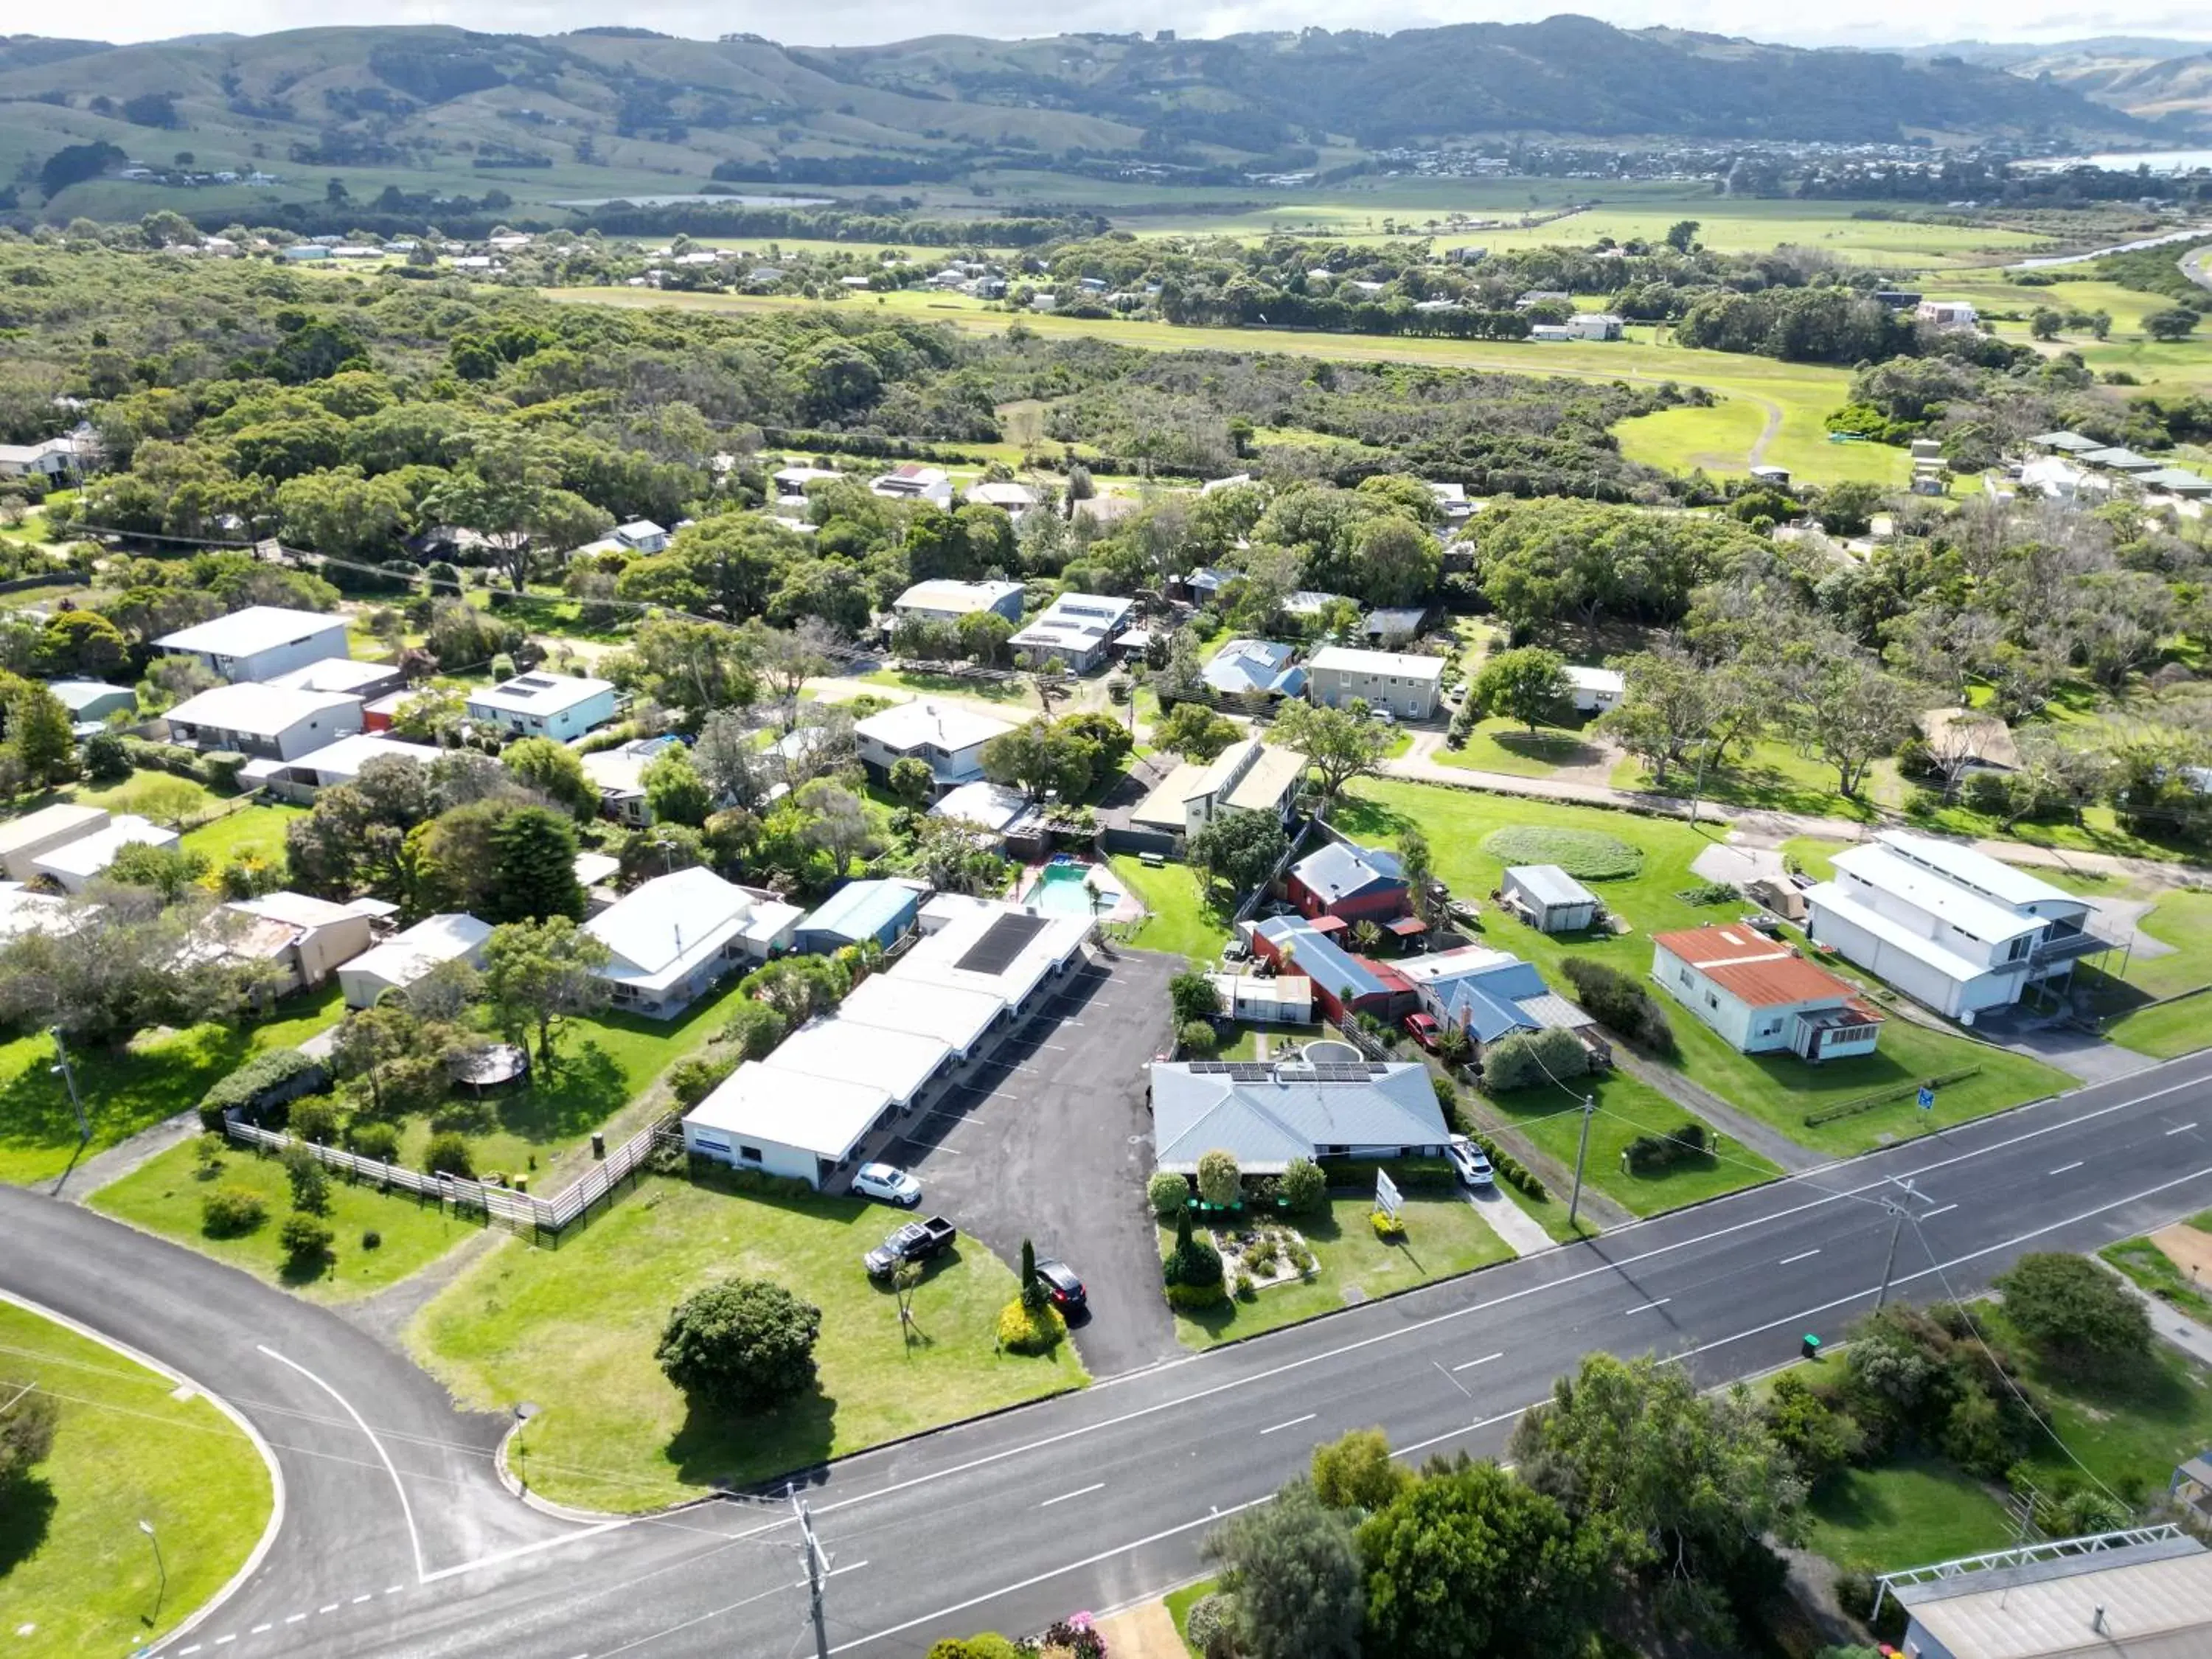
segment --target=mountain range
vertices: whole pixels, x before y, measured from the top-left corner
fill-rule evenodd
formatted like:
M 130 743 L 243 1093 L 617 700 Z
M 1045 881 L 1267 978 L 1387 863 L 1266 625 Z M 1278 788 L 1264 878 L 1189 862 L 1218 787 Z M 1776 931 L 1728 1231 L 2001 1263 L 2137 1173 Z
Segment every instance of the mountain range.
M 1907 56 L 1917 62 L 1946 58 L 2068 88 L 2115 110 L 2179 131 L 2212 131 L 2212 41 L 2127 36 L 2106 36 L 2045 44 L 1956 42 L 1912 50 Z

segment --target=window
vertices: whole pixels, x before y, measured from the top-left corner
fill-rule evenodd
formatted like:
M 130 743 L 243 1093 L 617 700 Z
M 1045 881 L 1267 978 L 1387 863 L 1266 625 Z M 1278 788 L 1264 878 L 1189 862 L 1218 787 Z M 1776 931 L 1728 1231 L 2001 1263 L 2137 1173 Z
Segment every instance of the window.
M 762 1151 L 759 1147 L 740 1144 L 738 1149 L 738 1155 L 741 1159 L 757 1164 L 764 1160 Z
M 1717 994 L 1709 990 L 1706 994 L 1706 1000 L 1709 1008 L 1717 1009 L 1718 1000 Z

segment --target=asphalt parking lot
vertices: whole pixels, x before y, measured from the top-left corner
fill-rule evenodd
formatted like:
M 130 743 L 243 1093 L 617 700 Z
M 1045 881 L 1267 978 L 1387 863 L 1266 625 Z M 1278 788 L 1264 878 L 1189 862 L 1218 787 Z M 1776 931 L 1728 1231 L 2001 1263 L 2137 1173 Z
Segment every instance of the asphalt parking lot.
M 1091 1313 L 1072 1326 L 1079 1352 L 1094 1377 L 1115 1376 L 1180 1353 L 1161 1287 L 1156 1235 L 1143 1192 L 1152 1165 L 1151 1120 L 1145 1099 L 1147 1066 L 1169 1039 L 1168 980 L 1186 966 L 1181 957 L 1125 951 L 1069 972 L 1059 996 L 1018 1035 L 1004 1042 L 970 1081 L 916 1119 L 885 1156 L 912 1169 L 926 1183 L 925 1212 L 944 1214 L 1012 1266 L 1026 1236 L 1041 1256 L 1062 1258 L 1085 1279 Z

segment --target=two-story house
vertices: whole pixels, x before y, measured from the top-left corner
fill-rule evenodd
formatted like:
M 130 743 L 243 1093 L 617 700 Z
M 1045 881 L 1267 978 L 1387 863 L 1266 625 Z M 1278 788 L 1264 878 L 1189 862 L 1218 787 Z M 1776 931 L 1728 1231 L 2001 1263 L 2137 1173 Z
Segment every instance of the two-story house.
M 916 583 L 903 591 L 892 604 L 892 611 L 898 619 L 914 617 L 933 622 L 956 623 L 968 615 L 983 612 L 996 614 L 1010 623 L 1019 623 L 1024 592 L 1022 583 L 1001 580 L 965 581 L 941 578 Z
M 1149 832 L 1155 841 L 1130 842 L 1133 850 L 1168 852 L 1176 839 L 1197 834 L 1220 816 L 1240 811 L 1266 811 L 1286 821 L 1306 769 L 1305 757 L 1293 750 L 1273 747 L 1255 736 L 1231 744 L 1211 763 L 1178 764 L 1129 814 L 1129 827 L 1140 838 Z
M 253 683 L 216 686 L 175 706 L 165 716 L 172 741 L 208 750 L 229 750 L 262 760 L 289 763 L 362 729 L 362 700 L 343 693 L 312 691 Z
M 902 758 L 919 758 L 930 766 L 939 793 L 982 777 L 981 751 L 986 744 L 1013 729 L 1010 725 L 959 705 L 917 700 L 898 705 L 859 721 L 854 728 L 859 757 L 872 781 L 886 783 L 891 767 Z
M 166 653 L 194 656 L 222 679 L 234 683 L 264 680 L 326 659 L 349 657 L 348 622 L 344 617 L 276 606 L 255 605 L 160 637 L 154 644 Z
M 1808 936 L 1937 1012 L 1970 1025 L 1978 1012 L 2017 1004 L 2028 987 L 2068 979 L 2076 961 L 2111 948 L 2113 942 L 2091 929 L 2088 902 L 1970 848 L 1900 831 L 1885 832 L 1833 856 L 1834 878 L 1808 891 Z
M 1354 700 L 1364 701 L 1370 708 L 1409 720 L 1430 720 L 1437 711 L 1446 661 L 1441 658 L 1332 646 L 1315 653 L 1308 665 L 1307 696 L 1320 707 L 1340 708 Z
M 1060 594 L 1044 611 L 1009 641 L 1010 649 L 1025 654 L 1037 666 L 1057 658 L 1070 673 L 1087 673 L 1104 662 L 1115 637 L 1125 628 L 1133 603 L 1127 598 L 1073 592 Z

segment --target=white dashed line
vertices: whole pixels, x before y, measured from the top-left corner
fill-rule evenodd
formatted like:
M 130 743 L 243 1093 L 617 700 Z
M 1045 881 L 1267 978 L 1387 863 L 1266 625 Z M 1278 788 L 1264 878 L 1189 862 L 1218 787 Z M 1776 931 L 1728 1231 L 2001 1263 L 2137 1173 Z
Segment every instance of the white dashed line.
M 1950 1203 L 1925 1212 L 1918 1218 L 1923 1223 L 1954 1210 L 1960 1206 L 1955 1203 Z
M 353 1598 L 352 1605 L 359 1605 L 372 1600 L 372 1595 L 368 1592 Z
M 1310 1413 L 1305 1415 L 1285 1421 L 1260 1431 L 1260 1434 L 1263 1437 L 1314 1420 L 1318 1416 L 1318 1413 Z
M 1453 1366 L 1451 1370 L 1457 1371 L 1473 1368 L 1490 1363 L 1502 1357 L 1502 1351 Z
M 1786 1266 L 1810 1259 L 1822 1253 L 1818 1247 L 1783 1259 L 1778 1265 Z
M 402 1593 L 405 1587 L 399 1583 L 386 1587 L 383 1593 L 387 1595 Z
M 2177 1126 L 2164 1132 L 2168 1137 L 2196 1129 L 2198 1126 L 2194 1121 Z
M 318 1609 L 319 1613 L 325 1614 L 337 1609 L 341 1604 L 337 1601 L 325 1605 Z
M 252 1628 L 248 1634 L 258 1634 L 264 1633 L 273 1628 L 273 1623 L 265 1622 L 261 1625 Z
M 1656 1299 L 1624 1311 L 1625 1316 L 1631 1315 L 1667 1305 L 1673 1298 L 1669 1297 Z
M 223 1645 L 235 1641 L 236 1638 L 235 1633 L 229 1633 L 216 1638 L 216 1645 Z
M 289 1625 L 301 1622 L 311 1615 L 305 1613 L 301 1613 L 288 1616 L 284 1622 Z
M 1085 1487 L 1047 1499 L 1040 1503 L 1039 1507 L 1048 1507 L 1103 1489 L 1106 1483 L 1102 1481 Z
M 185 1659 L 186 1656 L 196 1654 L 201 1650 L 202 1644 L 194 1644 L 179 1650 L 178 1659 Z
M 2076 1160 L 2050 1170 L 2048 1174 L 2054 1176 L 2077 1170 L 2084 1166 L 2085 1160 Z

